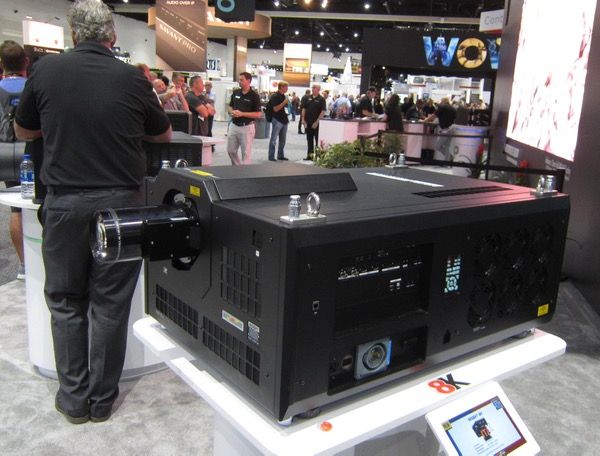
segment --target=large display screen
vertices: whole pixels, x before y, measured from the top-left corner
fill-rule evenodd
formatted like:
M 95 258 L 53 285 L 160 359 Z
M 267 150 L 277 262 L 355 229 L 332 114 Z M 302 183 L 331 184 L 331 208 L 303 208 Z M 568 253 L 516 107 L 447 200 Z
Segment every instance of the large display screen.
M 507 129 L 507 136 L 517 141 L 553 154 L 573 162 L 578 133 L 596 5 L 596 0 L 579 0 L 567 3 L 542 0 L 524 0 Z

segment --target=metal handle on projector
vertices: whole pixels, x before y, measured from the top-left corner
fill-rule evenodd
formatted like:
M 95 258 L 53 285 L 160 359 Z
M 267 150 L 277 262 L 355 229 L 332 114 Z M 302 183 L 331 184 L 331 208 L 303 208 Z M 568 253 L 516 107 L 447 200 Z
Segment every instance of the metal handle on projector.
M 174 259 L 197 255 L 200 249 L 200 225 L 198 219 L 191 209 L 183 204 L 144 207 L 116 209 L 109 208 L 95 212 L 92 217 L 90 232 L 90 245 L 94 259 L 100 263 L 111 263 L 138 260 L 144 258 L 151 260 Z

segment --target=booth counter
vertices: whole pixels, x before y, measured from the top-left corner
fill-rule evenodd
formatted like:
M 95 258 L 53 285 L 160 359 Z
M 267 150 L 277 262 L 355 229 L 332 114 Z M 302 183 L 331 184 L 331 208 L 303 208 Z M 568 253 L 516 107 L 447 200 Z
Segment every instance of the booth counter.
M 38 205 L 29 200 L 22 199 L 20 192 L 0 192 L 0 204 L 22 208 L 24 249 L 26 278 L 26 295 L 29 359 L 42 375 L 52 378 L 58 378 L 56 373 L 50 322 L 50 314 L 45 301 L 44 292 L 45 273 L 41 250 L 42 238 L 42 228 L 37 218 Z M 129 320 L 127 349 L 122 379 L 129 379 L 165 368 L 164 364 L 133 335 L 132 325 L 136 321 L 146 316 L 145 310 L 143 267 L 133 297 Z
M 365 119 L 351 119 L 347 120 L 339 119 L 321 119 L 319 123 L 319 147 L 322 143 L 325 147 L 331 145 L 346 142 L 353 142 L 361 136 L 370 136 L 376 134 L 380 130 L 385 130 L 387 126 L 386 122 L 381 120 Z

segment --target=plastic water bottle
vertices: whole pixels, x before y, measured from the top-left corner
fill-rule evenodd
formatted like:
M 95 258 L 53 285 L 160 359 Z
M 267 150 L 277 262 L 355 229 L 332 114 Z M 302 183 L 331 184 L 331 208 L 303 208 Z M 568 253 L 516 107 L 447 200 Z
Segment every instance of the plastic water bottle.
M 34 193 L 34 165 L 29 154 L 24 154 L 23 159 L 20 165 L 21 198 L 25 199 L 33 199 Z

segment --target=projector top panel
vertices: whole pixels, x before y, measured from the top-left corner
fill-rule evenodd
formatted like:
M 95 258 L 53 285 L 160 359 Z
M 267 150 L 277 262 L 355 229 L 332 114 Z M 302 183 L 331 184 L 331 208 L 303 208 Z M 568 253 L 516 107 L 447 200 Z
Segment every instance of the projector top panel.
M 327 215 L 330 222 L 341 222 L 366 218 L 375 218 L 396 215 L 451 210 L 476 206 L 485 206 L 560 199 L 564 208 L 568 208 L 568 198 L 562 194 L 540 199 L 531 195 L 529 188 L 488 181 L 455 176 L 412 168 L 400 169 L 378 168 L 364 168 L 332 170 L 297 164 L 266 164 L 239 167 L 225 166 L 198 169 L 210 175 L 199 178 L 213 181 L 219 197 L 215 204 L 222 204 L 241 212 L 278 222 L 281 215 L 286 215 L 290 194 L 302 195 L 303 213 L 306 209 L 305 198 L 309 192 L 317 192 L 321 200 L 321 212 Z M 177 170 L 182 173 L 191 170 Z

